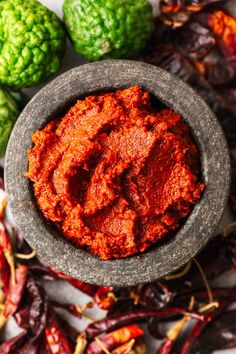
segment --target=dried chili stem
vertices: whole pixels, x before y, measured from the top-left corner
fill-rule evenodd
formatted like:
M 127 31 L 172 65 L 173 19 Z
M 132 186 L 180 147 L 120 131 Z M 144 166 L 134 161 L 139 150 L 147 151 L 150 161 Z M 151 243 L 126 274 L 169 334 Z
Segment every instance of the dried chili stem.
M 228 237 L 229 234 L 231 230 L 236 229 L 236 222 L 231 222 L 233 223 L 230 223 L 224 227 L 223 234 L 224 237 Z
M 193 258 L 193 260 L 197 267 L 201 275 L 203 281 L 206 288 L 209 300 L 209 303 L 213 303 L 214 301 L 212 292 L 207 279 L 203 269 L 200 264 L 196 259 L 197 258 Z
M 130 292 L 130 296 L 134 301 L 134 305 L 138 305 L 140 300 L 141 296 L 138 292 L 132 291 Z
M 215 301 L 215 302 L 210 303 L 202 307 L 198 310 L 199 313 L 203 313 L 207 311 L 209 311 L 215 308 L 218 308 L 219 306 L 219 302 Z
M 79 335 L 76 342 L 76 345 L 75 349 L 74 354 L 83 354 L 85 350 L 87 345 L 87 341 L 83 335 Z
M 189 319 L 190 318 L 189 314 L 187 314 L 175 324 L 174 325 L 168 332 L 167 334 L 167 338 L 173 341 L 175 341 L 178 337 L 182 330 L 185 324 Z M 189 306 L 188 309 L 190 311 L 192 310 L 195 302 L 195 299 L 193 295 L 190 300 Z
M 32 252 L 28 254 L 16 253 L 15 252 L 15 257 L 19 259 L 25 260 L 29 260 L 33 258 L 37 255 L 36 251 L 33 250 Z
M 92 308 L 94 306 L 94 302 L 92 301 L 90 302 L 89 302 L 81 307 L 80 306 L 81 312 L 87 311 L 85 310 Z
M 95 337 L 95 340 L 97 343 L 101 348 L 105 354 L 111 354 L 110 352 L 106 347 L 102 341 L 99 337 Z
M 3 291 L 1 289 L 0 291 L 0 305 L 2 305 L 4 303 L 5 299 L 5 295 Z
M 124 344 L 120 347 L 116 349 L 113 352 L 112 350 L 112 354 L 126 354 L 130 353 L 130 352 L 132 349 L 135 343 L 135 339 L 131 339 L 131 340 Z
M 92 317 L 84 313 L 83 307 L 82 309 L 81 306 L 77 305 L 75 307 L 78 313 L 85 318 L 86 318 L 91 321 L 93 322 L 97 322 L 95 321 L 97 320 Z
M 188 315 L 184 315 L 184 317 L 178 321 L 172 326 L 168 332 L 167 331 L 166 337 L 161 346 L 158 352 L 158 354 L 170 354 L 176 341 L 181 333 L 184 327 L 186 322 L 189 320 L 190 316 Z M 194 296 L 191 296 L 191 297 L 188 309 L 190 311 L 192 310 L 195 302 L 195 300 Z
M 113 292 L 109 292 L 107 295 L 107 297 L 113 299 L 115 303 L 116 302 L 117 302 L 118 299 L 117 298 Z
M 83 354 L 85 350 L 87 345 L 87 341 L 83 335 L 79 335 L 76 342 L 76 345 L 75 349 L 74 354 Z
M 16 284 L 16 282 L 15 265 L 13 252 L 11 251 L 5 250 L 4 253 L 6 259 L 9 265 L 11 274 L 11 281 L 14 286 Z
M 182 270 L 176 273 L 171 274 L 166 276 L 164 279 L 168 281 L 169 280 L 173 280 L 178 279 L 184 276 L 188 273 L 191 268 L 192 264 L 192 261 L 188 262 L 182 269 Z

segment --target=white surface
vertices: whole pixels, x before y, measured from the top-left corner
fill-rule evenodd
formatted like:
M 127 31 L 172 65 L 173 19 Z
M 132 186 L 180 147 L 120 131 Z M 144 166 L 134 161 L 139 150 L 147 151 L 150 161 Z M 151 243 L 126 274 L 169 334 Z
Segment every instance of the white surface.
M 89 298 L 85 295 L 68 284 L 60 281 L 61 282 L 49 283 L 45 283 L 45 286 L 49 295 L 49 297 L 65 303 L 72 303 L 82 305 L 88 302 Z M 68 45 L 67 53 L 63 61 L 63 64 L 60 73 L 81 64 L 85 61 L 77 55 L 72 49 L 70 45 Z M 58 16 L 62 17 L 62 8 L 63 0 L 41 0 L 40 2 L 56 12 Z M 15 326 L 13 321 L 11 320 L 6 327 L 4 331 L 5 336 L 9 338 L 17 334 L 18 329 Z M 78 328 L 78 330 L 82 330 L 87 323 L 87 319 L 81 322 L 81 320 L 77 320 L 73 317 L 69 315 L 70 316 L 66 316 L 72 325 Z M 157 342 L 152 340 L 148 335 L 147 340 L 149 347 L 148 353 L 152 354 L 156 352 L 157 346 Z M 104 312 L 98 309 L 93 309 L 88 312 L 92 317 L 101 318 L 104 316 Z M 31 89 L 23 90 L 29 99 L 39 90 L 39 88 L 43 85 L 39 85 L 41 86 Z M 236 350 L 229 350 L 217 352 L 223 354 L 235 354 Z M 223 224 L 230 220 L 230 214 L 227 212 L 224 217 Z M 224 283 L 229 283 L 229 279 L 225 277 L 220 280 Z M 155 4 L 159 3 L 159 0 L 148 0 L 152 3 Z M 235 283 L 236 279 L 230 279 L 230 284 Z M 233 0 L 235 6 L 236 0 Z M 157 7 L 156 5 L 155 11 L 157 11 Z

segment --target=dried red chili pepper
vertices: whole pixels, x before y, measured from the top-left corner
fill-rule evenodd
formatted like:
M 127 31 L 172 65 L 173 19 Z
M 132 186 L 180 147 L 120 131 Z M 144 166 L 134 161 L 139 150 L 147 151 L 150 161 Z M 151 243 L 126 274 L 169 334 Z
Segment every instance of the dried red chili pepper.
M 60 325 L 55 314 L 51 312 L 50 316 L 45 332 L 47 342 L 52 354 L 72 354 L 72 350 L 69 342 L 65 335 L 65 334 Z
M 5 308 L 4 309 L 0 315 L 0 329 L 3 327 L 8 320 L 16 311 L 22 298 L 23 293 L 26 285 L 27 276 L 28 272 L 28 268 L 22 265 L 20 265 L 16 270 L 16 282 L 14 285 L 11 281 L 5 304 Z
M 216 86 L 220 86 L 228 84 L 236 77 L 236 55 L 235 58 L 217 58 L 215 62 L 206 61 L 203 63 L 204 67 L 204 75 L 207 80 L 211 85 Z M 224 97 L 229 103 L 233 105 L 235 102 L 235 100 L 230 101 L 230 97 L 227 97 L 227 95 L 225 95 L 223 90 L 219 92 L 223 98 Z
M 209 282 L 210 281 L 216 278 L 224 272 L 233 268 L 236 264 L 236 247 L 235 236 L 230 234 L 226 237 L 220 234 L 212 239 L 197 257 L 198 262 L 199 262 L 204 270 L 206 276 Z M 191 267 L 190 271 L 186 275 L 179 279 L 172 281 L 168 281 L 169 290 L 174 293 L 176 292 L 178 294 L 176 296 L 180 298 L 185 295 L 195 295 L 196 291 L 202 288 L 202 279 L 200 274 L 196 267 Z
M 181 354 L 187 354 L 190 348 L 193 343 L 200 335 L 204 328 L 205 328 L 206 324 L 207 323 L 203 322 L 198 321 L 195 325 L 189 336 L 186 341 L 181 351 Z
M 33 279 L 29 277 L 26 288 L 24 294 L 22 298 L 20 307 L 14 315 L 14 317 L 19 327 L 27 331 L 27 337 L 23 347 L 21 348 L 23 354 L 28 353 L 30 349 L 35 348 L 36 352 L 40 353 L 48 354 L 44 344 L 38 344 L 42 342 L 42 335 L 44 334 L 44 330 L 47 323 L 47 300 L 43 291 Z M 42 349 L 42 351 L 39 350 L 38 347 Z M 49 351 L 50 354 L 52 353 Z
M 22 297 L 20 306 L 18 310 L 14 315 L 14 317 L 19 327 L 25 329 L 27 332 L 27 336 L 24 344 L 19 354 L 24 354 L 30 351 L 35 350 L 36 354 L 39 346 L 42 348 L 43 342 L 41 347 L 38 342 L 42 340 L 47 322 L 48 318 L 48 302 L 44 290 L 38 282 L 33 279 L 30 274 L 27 282 L 23 297 Z M 47 354 L 45 347 L 40 353 Z M 50 354 L 52 353 L 49 351 Z
M 202 10 L 203 7 L 215 3 L 220 2 L 224 2 L 221 0 L 161 0 L 160 6 L 163 11 L 163 12 L 167 12 L 172 11 L 177 12 L 183 9 L 184 9 L 195 12 Z
M 236 54 L 236 19 L 231 16 L 226 10 L 217 10 L 207 13 L 207 19 L 208 25 L 212 32 L 216 37 L 218 46 L 222 54 L 226 57 L 234 57 Z
M 111 287 L 100 287 L 96 292 L 94 296 L 95 303 L 102 309 L 107 310 L 109 309 L 116 303 L 117 299 Z
M 224 350 L 234 348 L 236 348 L 236 325 L 235 321 L 236 315 L 236 310 L 231 310 L 233 311 L 226 312 L 219 318 L 215 321 L 211 322 L 205 329 L 201 335 L 196 341 L 190 350 L 189 354 L 202 353 L 206 354 L 210 354 L 216 351 L 220 350 Z
M 185 55 L 183 56 L 190 58 L 194 60 L 201 60 L 207 56 L 211 52 L 215 45 L 216 41 L 213 35 L 207 27 L 200 23 L 196 21 L 191 21 L 175 32 L 174 42 L 178 47 L 180 51 Z
M 36 266 L 35 269 L 36 271 L 40 271 L 44 272 L 47 277 L 47 280 L 52 280 L 59 279 L 64 280 L 68 282 L 77 289 L 83 292 L 89 296 L 93 297 L 99 288 L 98 286 L 94 285 L 87 284 L 81 281 L 71 277 L 59 271 L 47 263 L 40 259 L 41 265 L 42 263 L 42 268 Z M 34 266 L 32 266 L 33 270 Z
M 157 281 L 147 284 L 143 285 L 140 294 L 140 299 L 139 304 L 140 304 L 146 307 L 151 308 L 160 309 L 166 307 L 172 300 L 175 294 L 171 292 L 167 284 L 164 280 L 162 281 Z
M 10 270 L 8 262 L 7 262 L 2 248 L 0 246 L 0 289 L 6 294 L 8 293 L 10 278 Z
M 60 316 L 60 323 L 61 327 L 66 334 L 69 341 L 75 345 L 78 337 L 80 334 L 78 330 L 69 324 L 66 320 L 67 319 L 62 319 Z
M 162 21 L 167 25 L 171 26 L 174 28 L 181 26 L 188 21 L 192 13 L 197 12 L 201 10 L 206 6 L 219 2 L 224 2 L 224 0 L 161 0 L 160 4 L 161 16 Z
M 139 310 L 131 312 L 128 312 L 122 315 L 113 316 L 96 322 L 89 325 L 84 332 L 87 338 L 91 340 L 96 336 L 100 335 L 102 333 L 116 329 L 118 327 L 124 326 L 135 322 L 143 320 L 149 317 L 169 317 L 180 314 L 184 315 L 189 312 L 181 308 L 167 308 L 159 311 L 151 310 Z M 194 313 L 189 313 L 190 317 L 201 320 L 206 320 L 205 316 Z
M 24 295 L 27 303 L 31 302 L 30 303 L 29 314 L 30 336 L 29 345 L 39 338 L 42 333 L 43 333 L 47 323 L 48 313 L 48 302 L 47 297 L 43 288 L 39 282 L 38 282 L 30 276 L 28 279 L 26 286 L 26 291 Z
M 186 323 L 189 319 L 189 315 L 186 315 L 182 318 L 172 326 L 168 332 L 167 331 L 166 337 L 162 344 L 160 350 L 159 348 L 158 354 L 170 354 L 175 344 L 175 343 L 180 335 Z M 195 297 L 191 297 L 189 305 L 189 310 L 192 310 L 194 306 L 195 301 Z
M 3 220 L 0 220 L 0 246 L 9 265 L 11 273 L 11 281 L 14 285 L 15 281 L 15 271 L 14 256 L 10 240 L 5 224 Z
M 195 341 L 210 322 L 208 321 L 198 321 L 194 327 L 193 328 L 188 337 L 183 345 L 181 350 L 181 354 L 188 354 L 191 347 Z M 214 309 L 210 314 L 211 322 L 214 318 L 215 319 L 223 313 L 224 313 L 227 308 L 230 304 L 230 302 L 226 300 L 224 300 L 219 303 L 219 307 Z
M 3 354 L 12 354 L 19 353 L 19 350 L 22 346 L 25 340 L 27 333 L 25 330 L 18 335 L 17 336 L 6 341 L 2 344 L 0 346 L 0 353 Z M 45 354 L 47 354 L 46 352 Z
M 24 329 L 28 332 L 30 328 L 29 318 L 30 316 L 30 306 L 31 305 L 27 304 L 25 306 L 19 309 L 18 310 L 14 315 L 14 318 L 17 324 L 20 328 Z
M 187 82 L 198 91 L 198 92 L 207 102 L 216 114 L 222 125 L 231 148 L 236 146 L 236 127 L 235 123 L 236 117 L 236 111 L 234 106 L 227 98 L 227 96 L 222 96 L 214 88 L 204 77 L 204 65 L 201 64 L 202 73 L 199 69 L 199 65 L 186 57 L 176 45 L 174 45 L 173 32 L 172 33 L 172 37 L 167 35 L 160 41 L 158 35 L 153 37 L 152 36 L 152 41 L 141 59 L 151 64 L 159 66 L 172 73 L 178 76 L 183 80 Z
M 134 324 L 132 325 L 126 326 L 118 329 L 114 331 L 99 337 L 99 340 L 105 348 L 109 351 L 110 351 L 124 344 L 132 339 L 142 336 L 144 332 L 138 325 Z M 102 354 L 103 352 L 102 346 L 95 340 L 88 346 L 87 350 L 87 354 Z
M 52 354 L 52 353 L 47 343 L 45 335 L 44 334 L 36 344 L 35 350 L 35 354 Z

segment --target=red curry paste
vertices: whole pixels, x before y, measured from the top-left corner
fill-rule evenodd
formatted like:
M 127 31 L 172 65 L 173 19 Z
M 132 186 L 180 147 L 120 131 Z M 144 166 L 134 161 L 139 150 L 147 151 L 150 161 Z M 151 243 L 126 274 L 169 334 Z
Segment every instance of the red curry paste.
M 45 128 L 33 134 L 32 139 L 34 146 L 29 152 L 29 170 L 26 176 L 33 181 L 35 194 L 38 205 L 46 219 L 54 223 L 63 235 L 80 247 L 85 247 L 105 260 L 109 259 L 126 257 L 145 250 L 151 245 L 169 234 L 179 227 L 180 220 L 189 214 L 194 204 L 201 196 L 204 186 L 199 180 L 200 165 L 198 149 L 193 141 L 188 127 L 180 115 L 169 109 L 165 109 L 158 111 L 151 106 L 149 93 L 137 86 L 80 100 L 68 111 L 63 119 L 56 119 L 47 124 Z

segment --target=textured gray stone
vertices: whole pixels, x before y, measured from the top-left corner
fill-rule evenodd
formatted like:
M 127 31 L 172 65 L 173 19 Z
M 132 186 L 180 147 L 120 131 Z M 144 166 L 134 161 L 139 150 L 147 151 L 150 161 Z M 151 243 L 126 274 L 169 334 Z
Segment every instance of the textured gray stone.
M 109 61 L 87 64 L 71 70 L 57 78 L 37 93 L 23 111 L 15 126 L 7 149 L 5 170 L 6 186 L 9 197 L 9 204 L 17 225 L 23 233 L 25 238 L 38 254 L 58 269 L 74 277 L 89 283 L 122 286 L 133 285 L 152 281 L 176 270 L 197 254 L 206 244 L 211 237 L 222 216 L 228 196 L 230 181 L 230 167 L 228 149 L 222 130 L 216 118 L 207 105 L 192 88 L 177 78 L 159 68 L 141 62 L 125 61 Z M 180 113 L 188 123 L 201 153 L 202 176 L 206 186 L 204 194 L 200 201 L 196 204 L 191 214 L 177 234 L 169 240 L 153 248 L 141 255 L 119 260 L 104 261 L 84 250 L 76 248 L 53 228 L 47 224 L 35 205 L 30 182 L 23 176 L 27 169 L 27 151 L 31 144 L 31 136 L 34 131 L 41 128 L 53 117 L 57 116 L 67 105 L 78 97 L 87 95 L 91 93 L 127 87 L 133 85 L 140 85 L 145 89 L 152 93 L 169 107 Z

